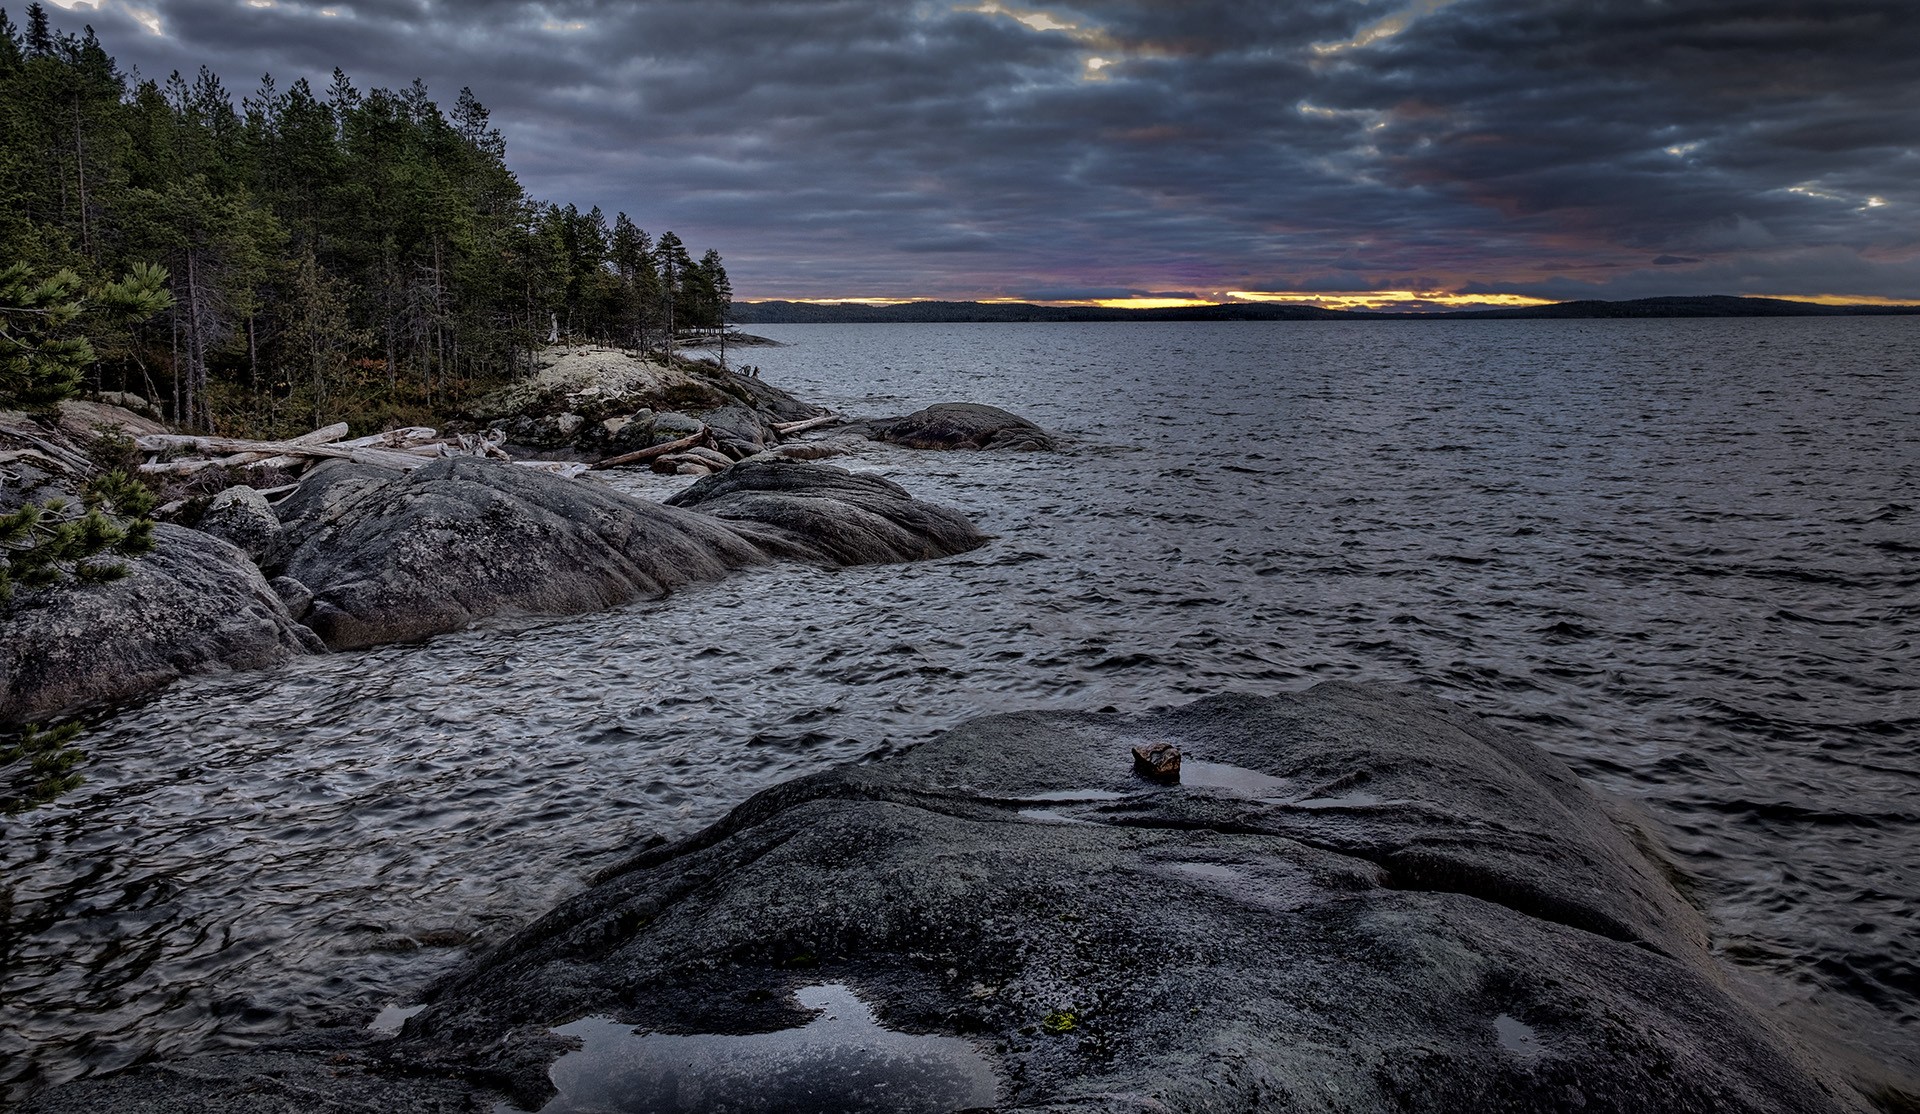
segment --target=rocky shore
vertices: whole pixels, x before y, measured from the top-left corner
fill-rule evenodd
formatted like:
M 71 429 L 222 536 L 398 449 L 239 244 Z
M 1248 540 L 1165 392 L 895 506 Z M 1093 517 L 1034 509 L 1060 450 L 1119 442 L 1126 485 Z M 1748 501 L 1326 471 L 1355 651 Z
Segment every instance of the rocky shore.
M 1593 792 L 1548 754 L 1444 703 L 1393 687 L 1330 683 L 1293 696 L 1216 698 L 1149 714 L 1019 714 L 978 719 L 906 754 L 804 777 L 763 792 L 702 833 L 648 849 L 426 994 L 424 1007 L 390 1034 L 351 1024 L 308 1030 L 260 1051 L 202 1056 L 54 1089 L 26 1105 L 29 1111 L 479 1110 L 504 1100 L 523 1110 L 1484 1111 L 1859 1111 L 1867 1102 L 1796 1036 L 1778 1029 L 1728 990 L 1699 915 L 1675 889 L 1655 843 L 1626 808 Z M 1183 752 L 1177 782 L 1137 776 L 1131 751 L 1154 742 Z
M 0 425 L 9 481 L 0 509 L 79 491 L 101 442 L 212 454 L 203 459 L 149 460 L 143 467 L 174 496 L 151 553 L 129 561 L 125 579 L 28 594 L 0 611 L 0 725 L 43 720 L 130 698 L 196 672 L 265 667 L 304 654 L 414 640 L 500 617 L 574 614 L 647 599 L 775 559 L 833 566 L 938 558 L 972 549 L 987 540 L 962 515 L 923 502 L 882 478 L 810 462 L 842 452 L 836 443 L 798 437 L 843 421 L 762 381 L 703 361 L 664 365 L 601 349 L 560 349 L 538 374 L 479 403 L 444 434 L 428 429 L 340 443 L 345 426 L 259 446 L 171 434 L 151 419 L 110 403 L 68 403 L 52 421 L 11 414 Z M 1002 410 L 961 406 L 939 426 L 956 447 L 1008 442 L 999 429 L 1031 430 L 1016 447 L 1037 448 L 1048 435 Z M 581 474 L 593 467 L 646 466 L 699 480 L 665 504 L 627 496 Z M 913 427 L 927 413 L 855 424 L 856 433 Z

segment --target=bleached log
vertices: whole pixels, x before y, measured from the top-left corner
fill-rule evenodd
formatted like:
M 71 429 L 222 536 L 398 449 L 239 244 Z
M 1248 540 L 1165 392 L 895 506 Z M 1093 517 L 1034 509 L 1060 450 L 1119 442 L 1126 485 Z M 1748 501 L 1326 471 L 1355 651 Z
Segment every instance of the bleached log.
M 578 478 L 591 470 L 591 466 L 584 463 L 575 462 L 528 460 L 516 460 L 511 463 L 518 466 L 532 468 L 565 478 Z
M 142 467 L 141 472 L 195 472 L 212 467 L 239 467 L 243 465 L 269 465 L 283 469 L 302 462 L 294 457 L 249 451 L 209 461 L 172 461 L 156 467 Z M 348 423 L 335 423 L 285 440 L 291 446 L 324 446 L 348 436 Z
M 796 434 L 840 423 L 845 420 L 841 415 L 830 414 L 794 422 L 772 423 L 772 428 L 783 436 Z
M 339 442 L 340 447 L 347 448 L 377 447 L 404 448 L 434 441 L 440 437 L 438 431 L 430 427 L 402 427 L 396 429 L 346 441 Z
M 136 444 L 143 451 L 183 450 L 208 455 L 240 453 L 259 454 L 265 457 L 279 457 L 347 459 L 359 463 L 410 471 L 425 464 L 425 458 L 387 449 L 365 448 L 345 448 L 334 445 L 305 445 L 290 441 L 267 442 L 225 437 L 170 434 L 155 434 L 136 438 Z M 142 465 L 143 472 L 165 470 L 167 465 Z
M 650 461 L 658 457 L 688 449 L 709 438 L 710 431 L 703 428 L 699 433 L 677 440 L 598 461 L 590 466 L 591 470 L 602 470 L 632 464 Z

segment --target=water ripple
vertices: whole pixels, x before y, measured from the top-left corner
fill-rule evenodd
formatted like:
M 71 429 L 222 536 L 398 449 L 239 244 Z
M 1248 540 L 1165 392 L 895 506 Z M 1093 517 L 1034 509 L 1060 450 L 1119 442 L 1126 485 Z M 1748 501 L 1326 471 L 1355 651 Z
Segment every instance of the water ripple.
M 1909 921 L 1920 900 L 1920 648 L 1920 514 L 1920 319 L 1766 321 L 1000 326 L 764 327 L 796 345 L 756 355 L 769 377 L 805 396 L 867 414 L 960 397 L 1008 406 L 1073 436 L 1065 455 L 918 454 L 874 445 L 847 461 L 966 511 L 997 539 L 979 551 L 931 564 L 832 571 L 777 566 L 598 616 L 506 623 L 427 641 L 185 683 L 105 721 L 90 737 L 89 785 L 57 806 L 5 823 L 0 865 L 0 1079 L 13 1093 L 150 1056 L 241 1043 L 325 1012 L 388 1005 L 542 911 L 641 840 L 690 831 L 758 789 L 808 770 L 917 741 L 982 712 L 1035 708 L 1142 708 L 1226 690 L 1273 693 L 1336 677 L 1411 681 L 1494 716 L 1598 782 L 1648 805 L 1721 926 L 1724 952 L 1847 1020 L 1864 1044 L 1892 1060 L 1920 1046 L 1920 946 Z M 684 482 L 642 475 L 616 481 L 655 497 Z

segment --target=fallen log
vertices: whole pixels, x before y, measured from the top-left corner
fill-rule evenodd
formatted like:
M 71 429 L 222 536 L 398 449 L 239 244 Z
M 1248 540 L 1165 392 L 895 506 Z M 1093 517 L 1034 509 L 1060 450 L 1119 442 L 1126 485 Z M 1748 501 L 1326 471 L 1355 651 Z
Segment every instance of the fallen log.
M 308 445 L 290 441 L 267 442 L 225 437 L 172 434 L 154 434 L 136 438 L 135 444 L 144 452 L 183 450 L 212 456 L 216 454 L 259 454 L 264 458 L 290 457 L 347 459 L 359 463 L 410 471 L 427 463 L 428 458 L 390 449 L 362 448 L 345 448 L 333 445 Z M 141 472 L 177 471 L 174 465 L 193 462 L 143 463 Z
M 141 471 L 149 473 L 189 473 L 213 466 L 232 467 L 257 464 L 279 467 L 286 467 L 299 462 L 297 458 L 260 451 L 246 451 L 223 457 L 150 464 L 142 467 Z M 285 444 L 308 446 L 335 443 L 337 447 L 345 447 L 346 443 L 338 442 L 349 430 L 347 423 L 342 422 L 286 439 Z
M 704 429 L 698 433 L 685 438 L 601 460 L 590 465 L 590 470 L 603 470 L 626 465 L 651 461 L 655 458 L 691 448 L 710 437 L 710 430 Z
M 377 447 L 404 448 L 439 440 L 439 431 L 431 427 L 402 427 L 347 441 L 338 442 L 339 447 L 348 448 Z M 342 424 L 342 436 L 345 430 Z
M 841 415 L 830 414 L 793 422 L 773 423 L 772 428 L 783 436 L 801 433 L 839 423 L 845 420 Z

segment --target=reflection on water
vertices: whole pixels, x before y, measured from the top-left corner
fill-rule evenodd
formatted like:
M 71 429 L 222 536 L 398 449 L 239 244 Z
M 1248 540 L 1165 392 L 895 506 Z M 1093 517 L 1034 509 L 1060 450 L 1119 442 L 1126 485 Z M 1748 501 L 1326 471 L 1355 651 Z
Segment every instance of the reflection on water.
M 558 1094 L 541 1108 L 541 1114 L 701 1114 L 712 1112 L 788 1114 L 934 1114 L 992 1105 L 997 1081 L 984 1056 L 961 1038 L 900 1034 L 883 1028 L 863 1001 L 844 983 L 803 987 L 795 997 L 818 1016 L 801 1028 L 751 1035 L 641 1033 L 599 1016 L 559 1027 L 555 1033 L 581 1039 L 583 1047 L 560 1057 L 549 1071 Z
M 684 834 L 774 781 L 929 736 L 975 714 L 1028 708 L 1139 709 L 1221 691 L 1277 692 L 1336 677 L 1411 681 L 1484 712 L 1652 809 L 1722 926 L 1727 952 L 1859 1017 L 1861 1040 L 1889 1059 L 1920 1048 L 1912 910 L 1920 900 L 1920 419 L 1920 318 L 1794 321 L 1337 323 L 1195 325 L 764 327 L 795 345 L 758 354 L 769 380 L 851 412 L 896 413 L 946 398 L 996 402 L 1074 435 L 1065 454 L 933 454 L 874 446 L 848 461 L 972 514 L 996 540 L 976 552 L 929 564 L 833 572 L 778 566 L 601 615 L 517 624 L 181 684 L 91 732 L 89 785 L 55 807 L 0 823 L 0 1080 L 13 1088 L 280 1031 L 299 1018 L 408 1000 L 470 950 L 523 925 L 650 834 Z M 1034 802 L 1066 816 L 1097 812 L 1097 802 Z

